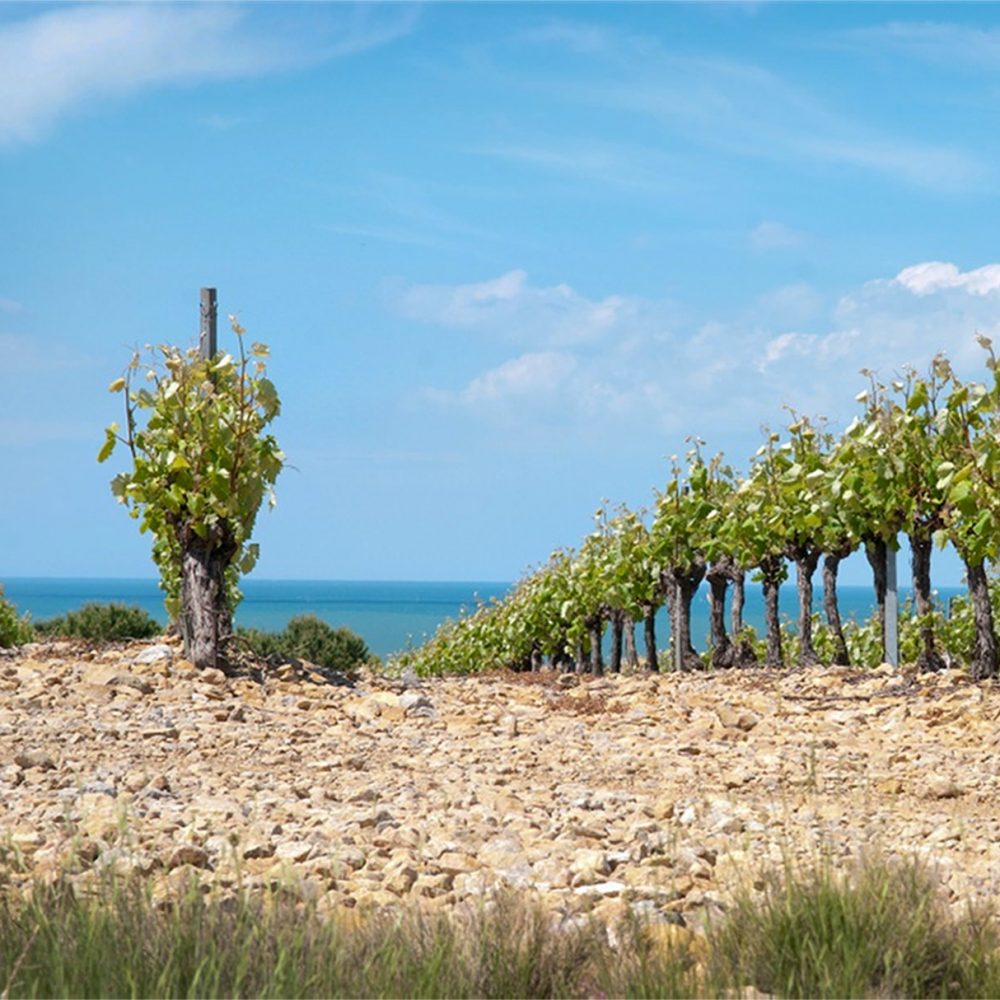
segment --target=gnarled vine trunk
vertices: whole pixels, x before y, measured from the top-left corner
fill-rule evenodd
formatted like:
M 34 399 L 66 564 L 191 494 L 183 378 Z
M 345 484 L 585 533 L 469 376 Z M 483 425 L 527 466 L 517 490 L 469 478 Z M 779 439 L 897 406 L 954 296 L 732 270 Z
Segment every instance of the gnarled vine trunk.
M 182 540 L 182 582 L 180 623 L 186 658 L 199 668 L 216 667 L 219 662 L 222 643 L 231 633 L 231 613 L 226 596 L 225 573 L 235 554 L 237 547 L 230 537 L 203 539 L 191 532 L 186 532 Z
M 886 647 L 886 623 L 887 557 L 888 549 L 886 541 L 878 537 L 877 539 L 866 539 L 864 544 L 865 554 L 873 573 L 873 584 L 877 606 L 883 645 L 883 661 L 888 660 L 888 651 Z
M 644 639 L 646 654 L 646 669 L 655 672 L 659 672 L 656 644 L 655 619 L 656 607 L 652 603 L 648 603 L 643 606 L 644 624 Z
M 587 624 L 590 646 L 590 672 L 596 676 L 604 675 L 604 667 L 602 647 L 603 631 L 603 620 L 601 615 L 597 614 L 587 620 Z
M 541 652 L 537 645 L 533 645 L 530 654 L 530 671 L 535 674 L 541 670 L 542 660 Z
M 850 662 L 839 607 L 837 592 L 837 581 L 840 563 L 849 553 L 849 548 L 844 548 L 825 554 L 823 566 L 823 579 L 824 609 L 827 621 L 834 643 L 834 654 L 833 663 L 837 665 L 848 666 Z
M 936 650 L 933 624 L 930 618 L 933 610 L 930 569 L 931 564 L 932 536 L 921 532 L 908 535 L 911 547 L 913 587 L 917 614 L 922 620 L 920 629 L 922 649 L 917 659 L 917 667 L 923 671 L 937 671 L 945 668 L 946 664 L 942 656 Z
M 704 562 L 700 561 L 691 566 L 674 567 L 664 573 L 661 581 L 666 593 L 672 627 L 675 656 L 677 647 L 681 652 L 680 665 L 682 670 L 704 669 L 705 664 L 694 648 L 691 641 L 691 608 L 694 596 L 701 582 L 705 578 L 706 568 Z M 677 664 L 675 659 L 670 666 Z
M 745 572 L 734 565 L 730 577 L 733 589 L 730 611 L 730 631 L 734 639 L 742 631 L 744 623 L 743 618 L 745 603 Z
M 819 663 L 819 658 L 816 653 L 813 642 L 812 612 L 813 590 L 812 578 L 817 566 L 821 551 L 811 546 L 797 546 L 787 552 L 794 559 L 796 567 L 796 585 L 799 605 L 798 622 L 799 656 L 799 667 L 813 666 Z
M 765 559 L 760 563 L 765 609 L 765 617 L 767 636 L 766 667 L 779 668 L 783 666 L 783 655 L 779 611 L 779 590 L 783 569 L 781 557 L 773 556 Z
M 749 640 L 743 633 L 744 626 L 743 615 L 745 604 L 745 588 L 746 572 L 734 562 L 730 572 L 730 577 L 733 587 L 732 599 L 730 611 L 730 631 L 734 648 L 734 666 L 742 668 L 755 666 L 759 663 L 752 645 Z
M 582 638 L 578 638 L 575 642 L 575 672 L 578 674 L 586 673 L 588 666 L 588 659 L 585 652 L 585 645 Z
M 973 613 L 976 633 L 971 666 L 971 675 L 976 681 L 996 677 L 998 664 L 997 641 L 988 581 L 983 561 L 973 565 L 963 559 L 965 563 L 967 582 Z
M 615 609 L 610 612 L 611 643 L 609 669 L 613 673 L 620 673 L 622 660 L 623 632 L 625 615 L 622 611 Z
M 682 653 L 682 666 L 683 670 L 704 669 L 705 664 L 693 646 L 691 638 L 691 610 L 694 597 L 705 574 L 705 568 L 703 563 L 696 572 L 681 577 L 680 584 L 680 594 L 681 604 L 679 640 Z
M 551 664 L 554 669 L 564 673 L 572 672 L 574 665 L 572 659 L 566 651 L 566 640 L 564 638 L 556 652 L 552 654 L 551 660 Z
M 727 561 L 718 561 L 707 570 L 706 577 L 709 587 L 710 623 L 710 639 L 712 646 L 711 662 L 714 667 L 721 668 L 731 667 L 734 662 L 734 648 L 726 631 L 725 616 L 725 600 L 730 578 L 730 571 Z
M 630 615 L 626 615 L 623 622 L 624 630 L 625 659 L 631 671 L 636 671 L 639 669 L 639 662 L 635 639 L 635 624 L 634 620 Z

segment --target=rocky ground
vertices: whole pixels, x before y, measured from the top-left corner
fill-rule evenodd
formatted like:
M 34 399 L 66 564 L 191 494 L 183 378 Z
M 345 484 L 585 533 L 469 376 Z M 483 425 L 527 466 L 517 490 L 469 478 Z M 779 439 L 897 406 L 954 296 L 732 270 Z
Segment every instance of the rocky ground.
M 221 888 L 285 885 L 316 901 L 321 910 L 392 905 L 417 899 L 431 908 L 450 906 L 502 885 L 535 890 L 564 919 L 586 911 L 613 919 L 630 907 L 664 922 L 691 924 L 725 903 L 732 890 L 790 858 L 809 861 L 826 852 L 840 864 L 874 847 L 886 853 L 921 853 L 938 865 L 945 890 L 956 903 L 995 895 L 1000 874 L 1000 690 L 953 672 L 928 677 L 882 668 L 871 673 L 837 669 L 777 674 L 759 671 L 705 675 L 640 675 L 586 679 L 548 674 L 406 682 L 366 676 L 353 687 L 331 684 L 301 668 L 283 667 L 262 682 L 192 668 L 176 646 L 162 640 L 101 651 L 70 643 L 38 644 L 0 655 L 0 860 L 0 886 L 66 871 L 81 889 L 109 871 L 154 879 L 154 894 L 168 894 L 193 877 Z

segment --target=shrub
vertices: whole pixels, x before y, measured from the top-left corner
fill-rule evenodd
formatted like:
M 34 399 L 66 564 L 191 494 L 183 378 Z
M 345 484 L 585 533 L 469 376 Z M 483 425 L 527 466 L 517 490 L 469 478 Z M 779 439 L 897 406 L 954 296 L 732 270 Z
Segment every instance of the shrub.
M 19 617 L 15 606 L 3 597 L 3 588 L 0 586 L 0 648 L 15 646 L 31 641 L 33 637 L 33 630 L 27 615 Z
M 118 603 L 103 604 L 94 602 L 83 605 L 80 609 L 37 624 L 35 629 L 40 635 L 80 638 L 99 641 L 110 641 L 149 638 L 160 634 L 163 627 L 142 608 L 136 605 L 129 606 Z
M 254 629 L 240 629 L 239 634 L 258 655 L 283 659 L 300 658 L 323 667 L 347 673 L 353 672 L 373 658 L 363 639 L 346 627 L 334 628 L 313 614 L 304 614 L 291 619 L 285 629 L 277 634 Z

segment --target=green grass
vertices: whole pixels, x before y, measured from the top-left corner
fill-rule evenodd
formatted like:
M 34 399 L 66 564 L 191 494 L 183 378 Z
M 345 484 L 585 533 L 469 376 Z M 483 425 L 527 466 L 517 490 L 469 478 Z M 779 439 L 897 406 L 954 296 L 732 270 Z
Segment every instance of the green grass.
M 891 997 L 1000 996 L 1000 964 L 995 953 L 997 943 L 994 913 L 969 909 L 957 918 L 944 902 L 930 870 L 915 861 L 895 862 L 876 857 L 856 866 L 845 880 L 824 863 L 809 871 L 786 871 L 781 879 L 771 879 L 762 899 L 743 896 L 713 936 L 713 963 L 718 970 L 767 993 L 790 997 Z
M 875 861 L 858 868 L 849 882 L 839 879 L 828 869 L 784 874 L 762 895 L 743 897 L 695 949 L 664 947 L 664 930 L 630 920 L 610 938 L 596 920 L 561 930 L 535 902 L 512 895 L 449 915 L 423 916 L 416 910 L 360 917 L 352 909 L 324 919 L 288 892 L 265 897 L 204 895 L 195 888 L 168 904 L 156 903 L 141 883 L 108 883 L 91 895 L 75 895 L 68 883 L 36 884 L 28 895 L 8 890 L 0 896 L 0 996 L 297 997 L 636 997 L 741 995 L 748 987 L 781 996 L 1000 996 L 1000 973 L 991 914 L 950 915 L 927 872 L 917 865 Z

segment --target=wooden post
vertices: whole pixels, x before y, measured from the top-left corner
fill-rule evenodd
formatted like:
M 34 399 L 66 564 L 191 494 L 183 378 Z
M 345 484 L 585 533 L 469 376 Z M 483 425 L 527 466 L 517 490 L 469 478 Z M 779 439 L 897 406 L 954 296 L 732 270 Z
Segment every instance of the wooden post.
M 674 613 L 672 625 L 674 653 L 674 668 L 676 672 L 682 672 L 684 667 L 684 651 L 681 647 L 680 636 L 681 631 L 680 624 L 682 620 L 683 612 L 681 605 L 682 597 L 681 585 L 679 581 L 675 583 L 673 609 Z
M 886 585 L 885 608 L 885 650 L 886 662 L 895 667 L 899 665 L 898 616 L 897 553 L 895 539 L 886 546 Z
M 200 294 L 200 340 L 199 345 L 201 357 L 206 360 L 211 359 L 217 352 L 217 292 L 215 288 L 208 288 L 202 287 Z

